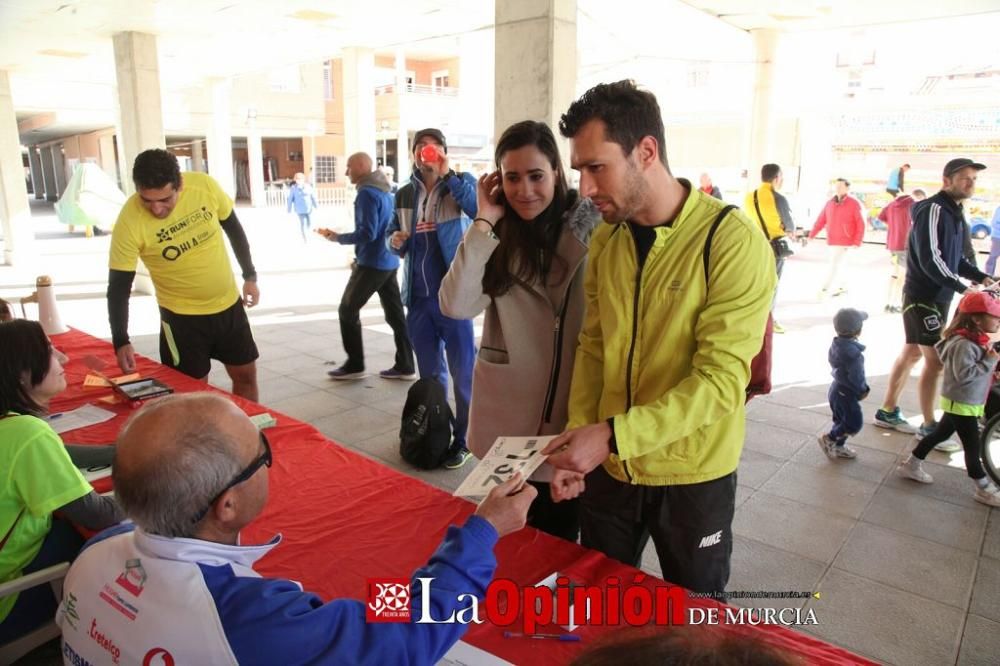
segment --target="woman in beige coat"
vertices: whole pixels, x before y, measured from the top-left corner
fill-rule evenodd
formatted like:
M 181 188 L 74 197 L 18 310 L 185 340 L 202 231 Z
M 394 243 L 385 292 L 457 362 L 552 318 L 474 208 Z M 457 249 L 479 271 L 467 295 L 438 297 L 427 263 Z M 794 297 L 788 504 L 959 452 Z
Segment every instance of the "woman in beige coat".
M 484 456 L 498 436 L 558 435 L 567 422 L 567 403 L 575 352 L 584 310 L 583 276 L 590 235 L 601 216 L 589 199 L 582 199 L 568 187 L 553 133 L 543 122 L 523 121 L 508 128 L 499 139 L 494 156 L 499 170 L 478 179 L 478 216 L 467 232 L 438 293 L 442 312 L 451 318 L 470 319 L 486 311 L 481 342 L 474 371 L 468 440 L 469 448 L 478 457 Z M 546 464 L 530 480 L 539 490 L 528 517 L 528 524 L 574 542 L 578 535 L 577 501 L 552 503 L 548 486 L 553 470 Z

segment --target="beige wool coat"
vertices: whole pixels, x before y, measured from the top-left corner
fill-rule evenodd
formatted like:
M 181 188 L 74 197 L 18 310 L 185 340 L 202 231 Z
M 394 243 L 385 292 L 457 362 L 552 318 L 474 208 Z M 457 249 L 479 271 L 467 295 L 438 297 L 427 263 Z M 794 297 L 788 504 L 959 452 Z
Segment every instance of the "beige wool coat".
M 589 199 L 579 199 L 567 212 L 556 251 L 568 267 L 563 271 L 555 261 L 549 277 L 550 284 L 515 282 L 508 292 L 494 299 L 483 293 L 482 282 L 487 261 L 499 245 L 498 239 L 473 227 L 468 229 L 439 291 L 439 303 L 444 315 L 457 319 L 472 319 L 485 310 L 485 321 L 474 371 L 467 442 L 471 451 L 481 459 L 499 436 L 551 435 L 561 433 L 567 421 L 567 404 L 576 348 L 584 310 L 583 277 L 591 232 L 601 219 L 599 212 Z M 549 481 L 552 476 L 551 468 L 544 464 L 531 478 L 537 481 Z

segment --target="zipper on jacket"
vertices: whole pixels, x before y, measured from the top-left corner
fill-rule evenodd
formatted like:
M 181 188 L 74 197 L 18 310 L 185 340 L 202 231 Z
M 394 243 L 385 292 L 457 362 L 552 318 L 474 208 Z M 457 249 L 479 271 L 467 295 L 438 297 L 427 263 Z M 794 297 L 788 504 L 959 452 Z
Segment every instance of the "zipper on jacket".
M 634 297 L 633 302 L 633 320 L 631 341 L 627 360 L 626 377 L 626 412 L 632 407 L 632 367 L 637 337 L 639 306 L 641 284 L 641 280 L 643 269 L 643 265 L 638 265 L 636 272 Z M 632 477 L 628 469 L 627 461 L 622 460 L 623 469 L 630 483 L 632 481 Z M 630 233 L 634 248 L 635 242 L 635 237 L 630 228 Z M 638 262 L 638 253 L 636 257 Z
M 547 423 L 551 422 L 551 417 L 554 406 L 554 401 L 560 374 L 561 362 L 561 353 L 563 345 L 563 331 L 562 324 L 568 308 L 569 298 L 569 291 L 572 287 L 573 280 L 571 279 L 567 291 L 564 295 L 562 307 L 555 320 L 554 331 L 554 350 L 553 363 L 550 375 L 549 388 L 543 412 L 543 421 Z

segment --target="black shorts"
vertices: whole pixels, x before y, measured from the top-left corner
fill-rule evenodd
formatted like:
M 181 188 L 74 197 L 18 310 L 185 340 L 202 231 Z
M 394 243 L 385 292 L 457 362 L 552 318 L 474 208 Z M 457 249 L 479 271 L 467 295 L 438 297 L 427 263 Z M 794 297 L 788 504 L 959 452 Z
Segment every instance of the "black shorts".
M 695 484 L 667 486 L 642 486 L 620 482 L 612 477 L 601 465 L 587 475 L 585 489 L 580 498 L 581 544 L 632 566 L 639 567 L 646 544 L 652 535 L 664 579 L 694 591 L 705 592 L 722 592 L 728 582 L 733 541 L 731 528 L 735 510 L 736 472 L 714 480 Z
M 188 315 L 178 314 L 161 307 L 160 356 L 162 363 L 192 377 L 200 379 L 208 376 L 211 366 L 211 359 L 216 359 L 226 365 L 244 365 L 255 361 L 259 356 L 242 300 L 238 299 L 232 306 L 216 314 L 204 315 Z
M 903 318 L 906 343 L 924 346 L 932 346 L 940 340 L 941 334 L 945 326 L 950 302 L 920 302 L 904 294 L 903 301 Z

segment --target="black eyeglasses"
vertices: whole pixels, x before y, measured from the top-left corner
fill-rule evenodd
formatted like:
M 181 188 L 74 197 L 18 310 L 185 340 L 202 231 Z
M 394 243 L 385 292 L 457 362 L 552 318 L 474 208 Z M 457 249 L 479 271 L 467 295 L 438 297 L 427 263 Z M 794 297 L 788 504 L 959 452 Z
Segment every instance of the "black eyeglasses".
M 259 432 L 259 438 L 263 448 L 263 452 L 256 458 L 241 472 L 235 477 L 209 501 L 208 505 L 195 516 L 192 523 L 196 524 L 202 520 L 207 514 L 215 503 L 226 492 L 232 488 L 250 479 L 262 466 L 271 467 L 273 460 L 271 448 L 267 439 L 263 432 Z

